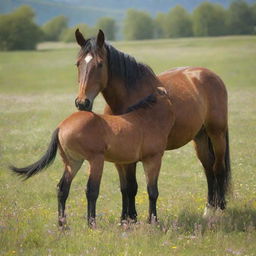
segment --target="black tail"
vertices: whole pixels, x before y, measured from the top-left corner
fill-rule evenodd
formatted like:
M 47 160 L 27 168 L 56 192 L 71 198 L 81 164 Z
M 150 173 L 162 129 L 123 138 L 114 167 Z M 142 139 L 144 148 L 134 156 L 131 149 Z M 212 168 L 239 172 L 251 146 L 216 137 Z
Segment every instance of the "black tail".
M 8 167 L 14 172 L 19 175 L 23 176 L 25 180 L 36 174 L 42 170 L 48 167 L 54 160 L 55 159 L 58 147 L 58 136 L 59 128 L 58 128 L 53 132 L 52 136 L 51 141 L 45 154 L 36 162 L 26 167 L 20 168 L 13 166 Z
M 226 147 L 225 158 L 226 174 L 226 178 L 225 182 L 226 188 L 225 188 L 228 193 L 231 189 L 231 173 L 230 158 L 229 141 L 229 134 L 227 129 L 226 136 Z

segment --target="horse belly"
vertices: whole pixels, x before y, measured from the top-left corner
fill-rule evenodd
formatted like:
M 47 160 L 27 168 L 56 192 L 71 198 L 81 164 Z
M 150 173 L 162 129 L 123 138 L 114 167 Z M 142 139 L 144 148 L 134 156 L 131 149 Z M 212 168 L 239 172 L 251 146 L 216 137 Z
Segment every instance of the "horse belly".
M 188 102 L 181 104 L 174 105 L 175 115 L 175 121 L 173 126 L 169 134 L 168 139 L 167 145 L 166 149 L 170 150 L 175 149 L 181 147 L 189 142 L 194 139 L 196 135 L 200 130 L 204 124 L 206 116 L 206 109 L 199 104 L 195 103 Z
M 133 147 L 135 146 L 129 145 L 113 145 L 113 147 L 109 148 L 105 153 L 104 157 L 106 161 L 111 162 L 113 162 L 121 164 L 126 164 L 135 162 L 139 160 L 139 156 L 140 156 L 138 148 Z
M 186 68 L 174 72 L 170 72 L 160 75 L 160 79 L 164 85 L 167 90 L 172 102 L 175 116 L 175 121 L 173 126 L 169 134 L 166 149 L 169 150 L 175 149 L 181 147 L 191 141 L 196 135 L 199 131 L 203 125 L 205 121 L 207 112 L 207 100 L 205 96 L 204 90 L 200 88 L 198 79 L 188 79 L 188 76 L 182 71 Z
M 171 150 L 179 148 L 185 145 L 191 141 L 192 140 L 193 140 L 196 135 L 200 130 L 203 124 L 203 122 L 198 121 L 197 124 L 192 127 L 187 124 L 182 123 L 184 124 L 179 123 L 175 124 L 170 133 L 168 137 L 167 145 L 166 146 L 166 150 Z
M 105 160 L 111 162 L 120 163 L 132 163 L 138 161 L 140 157 L 141 147 L 141 140 L 142 142 L 141 136 L 139 132 L 133 131 L 134 132 L 123 133 L 116 135 L 113 136 L 111 140 L 107 145 L 107 149 L 105 152 Z

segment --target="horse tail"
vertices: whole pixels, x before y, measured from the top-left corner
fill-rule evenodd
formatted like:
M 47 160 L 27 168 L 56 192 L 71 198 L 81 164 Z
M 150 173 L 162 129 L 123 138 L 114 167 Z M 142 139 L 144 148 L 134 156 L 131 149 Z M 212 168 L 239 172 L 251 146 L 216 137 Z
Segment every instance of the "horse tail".
M 231 171 L 230 158 L 229 141 L 229 133 L 227 128 L 226 135 L 226 143 L 225 160 L 225 164 L 226 170 L 225 172 L 226 176 L 225 181 L 226 191 L 230 191 L 231 189 Z
M 19 175 L 24 177 L 24 181 L 25 180 L 36 174 L 42 170 L 48 167 L 54 160 L 56 156 L 57 151 L 59 142 L 58 136 L 59 128 L 58 128 L 53 132 L 50 143 L 46 152 L 38 161 L 26 167 L 20 168 L 13 166 L 8 167 L 14 172 Z
M 223 175 L 222 177 L 224 182 L 223 186 L 224 186 L 223 188 L 225 192 L 230 192 L 231 188 L 231 173 L 230 158 L 229 141 L 229 134 L 228 129 L 227 129 L 225 137 L 226 143 L 226 147 L 224 159 L 225 163 L 225 169 L 222 175 Z M 215 160 L 215 157 L 212 143 L 210 137 L 208 137 L 208 146 L 211 157 L 214 163 Z

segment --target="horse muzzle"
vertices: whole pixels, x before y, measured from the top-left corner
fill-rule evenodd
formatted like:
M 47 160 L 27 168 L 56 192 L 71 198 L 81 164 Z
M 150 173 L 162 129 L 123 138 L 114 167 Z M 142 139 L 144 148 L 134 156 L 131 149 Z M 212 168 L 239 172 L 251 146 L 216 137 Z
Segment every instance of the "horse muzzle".
M 82 100 L 84 101 L 79 101 L 77 97 L 75 100 L 75 106 L 76 106 L 78 110 L 83 111 L 91 111 L 92 109 L 92 105 L 93 105 L 91 101 L 88 99 Z

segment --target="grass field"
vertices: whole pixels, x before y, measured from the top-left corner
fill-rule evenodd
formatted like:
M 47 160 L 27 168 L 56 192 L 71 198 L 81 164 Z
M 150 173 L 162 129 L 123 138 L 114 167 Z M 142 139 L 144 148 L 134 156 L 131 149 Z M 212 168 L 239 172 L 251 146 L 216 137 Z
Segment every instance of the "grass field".
M 137 172 L 139 187 L 137 206 L 139 217 L 139 224 L 133 225 L 126 230 L 118 225 L 121 208 L 121 199 L 117 172 L 112 164 L 105 164 L 100 194 L 97 205 L 98 230 L 88 230 L 85 219 L 86 205 L 84 190 L 87 179 L 87 164 L 81 169 L 73 183 L 67 205 L 67 211 L 70 230 L 61 233 L 57 227 L 57 214 L 56 185 L 62 174 L 62 166 L 59 156 L 49 169 L 24 183 L 17 177 L 11 174 L 7 169 L 9 163 L 23 166 L 37 160 L 46 149 L 52 132 L 60 121 L 75 110 L 74 101 L 77 90 L 75 59 L 77 50 L 76 46 L 56 45 L 41 45 L 39 51 L 17 52 L 0 52 L 0 215 L 0 255 L 143 255 L 252 255 L 256 255 L 256 99 L 256 37 L 236 37 L 204 38 L 115 43 L 116 47 L 134 56 L 139 60 L 148 64 L 158 73 L 174 66 L 203 66 L 211 69 L 221 76 L 227 86 L 229 94 L 229 117 L 231 156 L 233 183 L 233 193 L 229 200 L 228 208 L 224 216 L 216 222 L 206 222 L 201 218 L 206 200 L 206 182 L 202 168 L 197 159 L 191 143 L 175 151 L 166 152 L 159 179 L 159 190 L 158 211 L 160 222 L 155 226 L 146 225 L 148 203 L 144 175 L 140 164 Z M 93 109 L 97 112 L 103 112 L 104 100 L 99 96 Z

